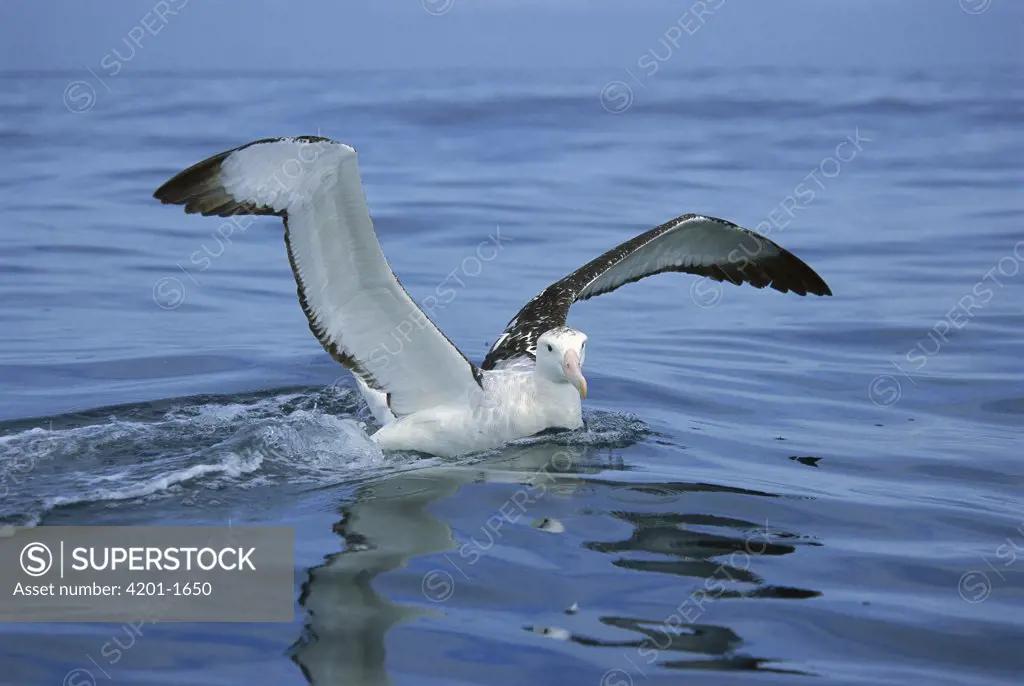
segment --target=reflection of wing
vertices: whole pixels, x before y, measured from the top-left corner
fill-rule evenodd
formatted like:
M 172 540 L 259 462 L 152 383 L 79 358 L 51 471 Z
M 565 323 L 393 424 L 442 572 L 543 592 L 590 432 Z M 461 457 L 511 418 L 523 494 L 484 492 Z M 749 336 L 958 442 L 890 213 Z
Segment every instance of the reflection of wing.
M 536 340 L 546 331 L 565 324 L 569 309 L 573 303 L 615 290 L 621 286 L 649 276 L 666 272 L 685 272 L 736 284 L 748 283 L 757 288 L 770 287 L 783 293 L 791 291 L 800 294 L 831 295 L 830 289 L 817 273 L 797 257 L 763 236 L 722 219 L 690 214 L 671 220 L 612 249 L 549 287 L 529 302 L 511 321 L 489 352 L 482 366 L 485 370 L 494 368 L 499 362 L 523 357 L 535 358 Z
M 293 646 L 292 656 L 311 684 L 335 686 L 349 685 L 382 686 L 391 683 L 387 672 L 385 638 L 393 626 L 430 613 L 430 603 L 422 602 L 419 606 L 396 603 L 380 595 L 374 587 L 380 574 L 411 575 L 407 583 L 410 588 L 426 588 L 431 582 L 420 569 L 409 570 L 410 559 L 452 549 L 455 545 L 450 527 L 430 512 L 428 505 L 452 494 L 468 480 L 460 474 L 447 475 L 441 470 L 417 470 L 374 481 L 358 488 L 355 500 L 342 508 L 343 518 L 333 529 L 345 539 L 345 550 L 329 556 L 324 564 L 310 569 L 298 603 L 307 611 L 305 636 Z
M 480 373 L 416 305 L 394 275 L 383 254 L 372 225 L 353 148 L 322 137 L 265 139 L 213 156 L 176 175 L 157 190 L 154 196 L 165 203 L 184 204 L 187 212 L 207 215 L 274 214 L 284 217 L 285 238 L 301 304 L 314 335 L 334 358 L 360 376 L 368 385 L 389 395 L 391 411 L 400 416 L 468 397 Z
M 310 569 L 298 601 L 306 611 L 306 629 L 290 653 L 310 684 L 336 686 L 383 686 L 390 683 L 387 672 L 413 660 L 416 674 L 430 674 L 436 664 L 387 654 L 386 643 L 390 629 L 409 620 L 442 611 L 442 601 L 462 596 L 480 580 L 468 580 L 469 586 L 455 587 L 467 580 L 461 574 L 470 562 L 458 550 L 462 543 L 453 535 L 452 524 L 477 524 L 474 514 L 467 520 L 452 522 L 439 518 L 434 503 L 461 493 L 467 485 L 488 483 L 504 490 L 499 497 L 502 502 L 529 489 L 532 498 L 546 498 L 546 503 L 570 492 L 561 486 L 578 487 L 582 482 L 577 473 L 582 469 L 594 474 L 605 470 L 606 464 L 594 464 L 590 457 L 600 449 L 571 445 L 512 445 L 485 463 L 431 467 L 387 476 L 359 486 L 354 499 L 342 507 L 343 518 L 333 529 L 345 539 L 345 550 L 329 556 L 323 564 Z M 377 590 L 381 588 L 417 590 L 399 605 Z M 423 650 L 441 650 L 433 643 Z M 381 583 L 381 575 L 387 575 L 387 583 Z

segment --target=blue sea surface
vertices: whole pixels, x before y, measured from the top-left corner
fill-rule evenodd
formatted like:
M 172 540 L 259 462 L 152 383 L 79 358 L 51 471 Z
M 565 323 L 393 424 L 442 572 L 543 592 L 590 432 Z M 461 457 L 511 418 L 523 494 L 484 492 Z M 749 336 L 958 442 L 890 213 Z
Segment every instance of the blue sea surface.
M 1024 75 L 1018 70 L 805 67 L 679 70 L 650 77 L 603 69 L 359 71 L 277 75 L 131 72 L 60 102 L 77 73 L 8 73 L 0 78 L 0 193 L 5 207 L 0 232 L 0 523 L 34 525 L 281 524 L 295 528 L 295 620 L 289 624 L 151 624 L 132 637 L 117 624 L 1 625 L 2 684 L 86 683 L 149 684 L 592 684 L 596 686 L 695 683 L 1019 684 L 1024 670 L 1024 441 L 1024 223 Z M 761 231 L 809 263 L 833 289 L 833 298 L 801 297 L 668 273 L 574 306 L 569 323 L 589 334 L 585 430 L 528 440 L 490 453 L 451 460 L 382 454 L 365 437 L 369 416 L 348 374 L 319 347 L 300 311 L 277 217 L 258 217 L 232 229 L 153 200 L 152 191 L 177 171 L 221 151 L 265 136 L 326 135 L 357 147 L 375 228 L 393 268 L 417 302 L 452 287 L 456 295 L 432 316 L 470 358 L 479 362 L 512 315 L 538 291 L 618 243 L 685 212 L 709 213 Z M 127 646 L 114 663 L 102 650 L 114 637 Z

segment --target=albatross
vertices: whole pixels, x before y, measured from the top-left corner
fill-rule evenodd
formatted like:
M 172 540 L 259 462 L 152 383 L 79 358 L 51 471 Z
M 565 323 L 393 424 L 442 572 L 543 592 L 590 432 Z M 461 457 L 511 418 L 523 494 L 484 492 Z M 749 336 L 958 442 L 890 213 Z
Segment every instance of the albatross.
M 783 293 L 832 295 L 824 280 L 803 261 L 764 236 L 722 219 L 696 214 L 684 214 L 624 242 L 544 289 L 517 313 L 478 366 L 468 359 L 419 307 L 397 279 L 385 257 L 371 221 L 354 147 L 318 135 L 258 140 L 212 156 L 178 173 L 153 193 L 162 203 L 184 205 L 185 212 L 226 217 L 234 215 L 275 215 L 283 218 L 286 250 L 297 287 L 298 299 L 313 334 L 333 358 L 353 373 L 359 389 L 380 426 L 372 436 L 381 448 L 450 456 L 486 450 L 551 429 L 576 429 L 582 426 L 582 400 L 588 396 L 583 370 L 588 336 L 565 325 L 570 306 L 646 277 L 667 272 L 685 272 L 721 282 L 772 288 Z M 398 354 L 381 353 L 391 338 L 403 341 Z

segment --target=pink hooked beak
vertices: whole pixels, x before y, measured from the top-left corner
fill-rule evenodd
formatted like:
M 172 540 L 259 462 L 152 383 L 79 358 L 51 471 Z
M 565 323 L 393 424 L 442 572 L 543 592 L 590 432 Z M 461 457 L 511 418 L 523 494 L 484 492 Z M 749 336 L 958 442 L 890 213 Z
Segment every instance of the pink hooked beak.
M 565 353 L 563 363 L 564 373 L 569 382 L 573 384 L 579 392 L 581 399 L 587 398 L 587 384 L 586 380 L 582 374 L 579 355 L 575 350 L 570 350 Z

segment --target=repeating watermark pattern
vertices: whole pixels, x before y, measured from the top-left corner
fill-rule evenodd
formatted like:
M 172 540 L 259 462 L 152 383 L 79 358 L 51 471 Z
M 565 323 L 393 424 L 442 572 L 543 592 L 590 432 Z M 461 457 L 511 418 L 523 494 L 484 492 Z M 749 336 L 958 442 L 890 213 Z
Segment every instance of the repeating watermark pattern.
M 960 6 L 964 12 L 975 15 L 980 14 L 988 10 L 992 3 L 992 0 L 959 0 Z
M 87 67 L 91 80 L 79 79 L 68 83 L 63 92 L 63 101 L 66 108 L 72 113 L 79 114 L 91 111 L 96 105 L 98 96 L 96 85 L 102 86 L 110 95 L 114 92 L 106 80 L 116 77 L 138 56 L 145 44 L 162 32 L 171 21 L 189 4 L 190 0 L 158 0 L 122 38 L 121 44 L 115 46 L 101 57 L 98 64 L 106 79 L 91 67 Z
M 690 290 L 690 296 L 693 303 L 702 308 L 708 308 L 713 307 L 720 302 L 724 294 L 724 290 L 721 283 L 704 277 L 701 277 L 691 283 Z
M 442 603 L 447 601 L 454 595 L 455 589 L 455 580 L 451 573 L 445 570 L 439 569 L 435 569 L 426 573 L 423 577 L 421 583 L 421 589 L 424 596 L 427 600 L 436 603 Z
M 251 192 L 254 198 L 276 197 L 282 193 L 294 193 L 294 180 L 310 171 L 331 144 L 327 141 L 298 141 L 295 153 L 282 162 Z M 233 215 L 224 219 L 214 232 L 210 234 L 213 242 L 210 246 L 204 241 L 197 250 L 190 253 L 187 262 L 191 269 L 179 261 L 174 263 L 193 285 L 198 288 L 203 287 L 198 275 L 210 269 L 216 260 L 225 254 L 232 241 L 233 236 L 244 234 L 255 220 L 256 215 Z M 165 275 L 155 282 L 152 289 L 152 297 L 155 304 L 162 309 L 169 310 L 178 309 L 186 300 L 186 284 L 179 278 Z
M 451 10 L 455 3 L 455 0 L 421 0 L 422 8 L 429 14 L 435 16 L 441 16 L 446 14 Z
M 173 310 L 185 302 L 185 292 L 184 285 L 179 278 L 166 276 L 160 278 L 154 283 L 152 295 L 154 303 L 162 309 Z
M 749 570 L 753 558 L 764 555 L 772 544 L 772 537 L 766 520 L 764 529 L 750 533 L 745 539 L 741 550 L 734 550 L 704 581 L 701 587 L 694 590 L 658 625 L 658 631 L 663 635 L 664 645 L 656 636 L 648 635 L 636 649 L 636 655 L 632 656 L 632 651 L 622 654 L 629 667 L 614 668 L 605 672 L 600 679 L 600 686 L 632 686 L 634 672 L 646 679 L 650 678 L 641 665 L 651 666 L 658 658 L 660 652 L 669 648 L 685 628 L 697 623 L 711 605 L 728 590 L 727 582 L 739 582 L 729 570 L 744 572 Z
M 852 163 L 864 149 L 864 144 L 874 142 L 856 127 L 854 133 L 846 137 L 835 146 L 833 153 L 822 158 L 808 174 L 779 202 L 768 212 L 766 218 L 757 224 L 754 230 L 767 237 L 776 231 L 783 231 L 796 219 L 798 213 L 808 209 L 812 203 L 827 191 L 830 183 L 841 175 L 845 165 Z M 703 308 L 716 306 L 721 300 L 724 290 L 722 283 L 702 276 L 690 286 L 691 300 L 698 306 Z M 741 242 L 739 247 L 732 250 L 727 257 L 727 262 L 742 271 L 753 261 L 757 259 L 768 244 L 749 236 Z
M 109 671 L 114 669 L 144 634 L 143 628 L 149 626 L 149 630 L 162 620 L 167 601 L 155 596 L 144 611 L 140 612 L 138 618 L 122 624 L 99 648 L 99 660 L 90 653 L 84 654 L 92 667 L 76 667 L 69 671 L 62 681 L 62 686 L 97 686 L 98 682 L 96 671 L 106 681 L 114 680 Z
M 868 386 L 868 396 L 874 404 L 880 407 L 890 407 L 896 404 L 902 397 L 902 387 L 898 379 L 889 374 L 881 374 L 873 378 Z
M 613 80 L 604 85 L 600 93 L 600 101 L 605 110 L 614 114 L 619 114 L 624 112 L 632 106 L 635 97 L 632 88 L 625 82 L 621 80 Z
M 995 557 L 1002 562 L 998 567 L 984 555 L 980 555 L 982 560 L 990 571 L 1003 583 L 1008 582 L 1004 572 L 1016 563 L 1019 554 L 1024 555 L 1024 522 L 1014 531 L 1014 536 L 1005 538 L 1005 543 L 998 546 L 995 551 Z M 991 595 L 993 588 L 992 580 L 987 571 L 971 570 L 963 574 L 958 583 L 958 592 L 965 602 L 975 604 L 983 602 Z
M 667 62 L 676 54 L 686 37 L 695 35 L 725 4 L 726 0 L 696 0 L 664 30 L 658 41 L 658 45 L 653 45 L 636 59 L 635 65 L 644 75 L 644 79 L 639 78 L 630 67 L 624 68 L 631 81 L 644 91 L 649 89 L 643 80 L 655 77 L 662 64 Z M 634 102 L 634 92 L 630 83 L 624 80 L 612 80 L 602 88 L 599 97 L 602 107 L 607 111 L 614 114 L 620 114 L 628 110 Z
M 555 490 L 559 477 L 570 472 L 582 456 L 583 451 L 572 446 L 565 446 L 554 453 L 548 462 L 538 470 L 493 513 L 480 528 L 480 541 L 475 534 L 466 542 L 459 546 L 457 552 L 461 565 L 448 555 L 443 555 L 453 569 L 466 580 L 470 579 L 464 568 L 472 566 L 503 537 L 502 527 L 515 524 L 528 513 L 532 506 L 544 498 L 549 491 Z M 425 598 L 432 603 L 443 603 L 453 597 L 456 589 L 455 575 L 445 569 L 438 568 L 428 571 L 422 578 L 421 589 Z
M 54 458 L 55 441 L 51 422 L 48 429 L 37 428 L 19 435 L 0 439 L 0 444 L 4 449 L 0 456 L 0 498 L 6 497 L 10 492 L 12 484 L 16 488 L 22 485 L 22 480 L 37 467 L 41 461 Z
M 915 375 L 920 377 L 928 365 L 956 335 L 967 327 L 978 312 L 983 311 L 994 299 L 996 294 L 1005 288 L 1007 282 L 1018 275 L 1024 262 L 1024 240 L 1020 240 L 1008 251 L 965 293 L 935 323 L 902 357 L 903 365 L 895 359 L 889 361 L 907 381 L 916 386 Z M 893 407 L 903 396 L 902 384 L 895 374 L 876 375 L 868 384 L 868 396 L 872 403 L 880 407 Z
M 368 355 L 370 372 L 382 371 L 388 367 L 396 356 L 400 355 L 412 341 L 411 334 L 426 328 L 436 310 L 445 309 L 455 301 L 460 293 L 467 289 L 467 282 L 480 276 L 484 270 L 484 266 L 498 257 L 512 238 L 502 235 L 500 225 L 486 239 L 478 243 L 472 253 L 461 260 L 458 266 L 446 275 L 444 279 L 435 286 L 433 292 L 424 297 L 417 308 L 413 308 Z

